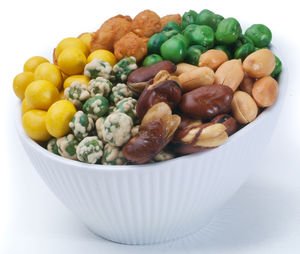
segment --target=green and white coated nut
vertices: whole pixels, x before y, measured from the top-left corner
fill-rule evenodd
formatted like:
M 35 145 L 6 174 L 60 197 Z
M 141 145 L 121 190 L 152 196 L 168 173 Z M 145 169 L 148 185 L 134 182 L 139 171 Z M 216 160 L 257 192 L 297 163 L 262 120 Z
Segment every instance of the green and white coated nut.
M 73 118 L 69 124 L 70 128 L 71 128 L 74 135 L 78 140 L 81 140 L 89 135 L 89 134 L 94 127 L 94 124 L 93 119 L 86 114 L 82 111 L 77 111 L 79 112 L 76 112 Z
M 97 134 L 101 141 L 102 140 L 103 142 L 103 134 L 104 122 L 106 118 L 107 117 L 101 117 L 97 119 L 95 123 Z
M 127 163 L 127 161 L 122 152 L 120 147 L 112 146 L 112 145 L 107 143 L 104 147 L 103 154 L 101 162 L 104 165 L 123 165 Z
M 57 140 L 58 151 L 61 156 L 67 158 L 75 160 L 77 160 L 76 151 L 76 150 L 78 143 L 77 138 L 76 140 L 73 134 L 69 134 L 66 136 L 62 137 L 58 139 Z
M 131 137 L 131 130 L 133 126 L 133 122 L 131 118 L 127 115 L 123 113 L 119 112 L 115 112 L 111 114 L 105 119 L 103 128 L 102 133 L 104 141 L 105 141 L 114 146 L 121 146 L 127 142 Z
M 140 125 L 135 125 L 131 130 L 131 136 L 133 137 L 137 135 L 139 131 Z
M 157 154 L 154 158 L 155 161 L 157 162 L 169 160 L 174 158 L 175 156 L 175 155 L 169 152 L 163 150 Z
M 76 152 L 78 160 L 84 162 L 88 163 L 93 164 L 97 163 L 101 158 L 103 153 L 103 144 L 101 140 L 99 140 L 97 136 L 93 136 L 89 137 L 85 137 L 78 145 L 76 149 Z
M 110 79 L 112 68 L 108 62 L 105 62 L 102 60 L 95 59 L 90 62 L 91 63 L 86 64 L 85 68 L 84 69 L 84 75 L 91 79 L 94 79 L 98 77 L 102 77 L 106 79 Z
M 56 144 L 57 140 L 56 138 L 53 138 L 49 140 L 47 146 L 47 150 L 55 154 L 59 155 L 57 143 Z
M 88 85 L 88 89 L 90 92 L 92 97 L 99 95 L 104 97 L 108 97 L 111 91 L 113 85 L 112 84 L 110 81 L 102 77 L 98 77 L 95 79 L 90 80 L 90 81 Z
M 117 80 L 117 81 L 122 82 L 128 81 L 127 80 L 127 79 L 130 73 L 134 70 L 138 68 L 135 57 L 131 56 L 131 57 L 124 58 L 114 65 L 113 70 L 114 73 Z
M 90 98 L 90 93 L 87 88 L 86 85 L 79 83 L 81 82 L 75 81 L 70 85 L 70 87 L 65 88 L 64 94 L 67 100 L 71 101 L 76 108 L 81 108 L 84 101 Z
M 116 105 L 117 103 L 123 99 L 128 97 L 132 97 L 133 95 L 132 91 L 130 90 L 126 84 L 122 83 L 118 83 L 117 85 L 112 88 L 112 91 L 110 95 L 110 101 Z
M 114 112 L 116 112 L 116 111 L 124 113 L 132 118 L 133 122 L 136 122 L 138 118 L 137 117 L 136 108 L 137 100 L 133 99 L 132 97 L 128 97 L 123 99 L 117 103 L 115 109 L 114 107 Z
M 84 103 L 83 107 L 83 111 L 89 116 L 93 119 L 95 120 L 104 115 L 107 113 L 109 107 L 109 103 L 107 99 L 105 97 L 96 95 L 95 97 L 89 99 Z

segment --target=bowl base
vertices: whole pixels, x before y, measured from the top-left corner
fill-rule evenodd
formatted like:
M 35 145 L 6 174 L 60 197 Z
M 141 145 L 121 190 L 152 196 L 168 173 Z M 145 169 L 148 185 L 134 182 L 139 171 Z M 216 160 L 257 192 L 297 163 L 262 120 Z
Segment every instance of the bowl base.
M 143 238 L 134 239 L 126 237 L 122 238 L 117 238 L 106 235 L 99 233 L 98 234 L 98 230 L 88 225 L 85 225 L 88 230 L 90 232 L 98 237 L 111 242 L 119 244 L 130 245 L 153 245 L 162 244 L 174 241 L 185 238 L 197 233 L 197 232 L 201 230 L 213 221 L 214 216 L 209 216 L 200 221 L 198 221 L 194 227 L 190 230 L 189 231 L 185 230 L 177 230 L 177 234 L 172 233 L 172 235 L 164 237 L 165 238 L 159 239 L 154 239 L 153 241 L 153 237 L 145 238 L 147 237 Z

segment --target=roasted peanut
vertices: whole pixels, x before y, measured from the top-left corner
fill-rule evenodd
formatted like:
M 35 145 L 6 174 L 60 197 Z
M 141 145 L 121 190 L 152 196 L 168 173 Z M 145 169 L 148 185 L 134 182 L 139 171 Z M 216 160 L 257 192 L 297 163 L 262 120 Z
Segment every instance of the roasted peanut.
M 178 65 L 177 63 L 177 68 L 175 72 L 175 75 L 179 76 L 179 75 L 183 73 L 192 71 L 193 70 L 198 68 L 197 66 L 185 63 L 179 63 Z
M 238 124 L 236 120 L 230 115 L 226 114 L 222 114 L 217 116 L 210 121 L 212 123 L 219 123 L 223 124 L 226 128 L 226 131 L 228 135 L 229 136 L 236 132 L 238 129 Z
M 183 92 L 187 92 L 202 86 L 206 86 L 211 85 L 214 83 L 214 75 L 215 77 L 213 70 L 207 67 L 199 67 L 197 68 L 192 70 L 188 72 L 183 73 L 178 76 L 180 85 L 181 85 Z
M 206 66 L 210 68 L 215 71 L 221 64 L 227 61 L 228 61 L 228 57 L 224 51 L 220 50 L 211 49 L 200 55 L 198 67 L 199 66 L 201 67 Z
M 226 126 L 222 124 L 218 123 L 206 123 L 204 124 L 192 124 L 187 126 L 179 131 L 177 131 L 174 138 L 175 150 L 178 153 L 183 154 L 187 154 L 197 152 L 211 148 L 216 147 L 225 143 L 228 138 L 226 131 Z
M 276 80 L 270 76 L 266 76 L 258 80 L 254 83 L 253 89 L 252 91 L 253 97 L 258 106 L 263 107 L 267 107 L 272 105 L 276 100 L 278 96 L 278 84 Z
M 228 113 L 231 108 L 230 108 L 233 92 L 231 88 L 227 86 L 219 85 L 212 85 L 210 86 L 204 86 L 193 90 L 183 95 L 180 105 L 180 109 L 182 113 L 193 118 L 207 119 L 211 119 L 217 115 L 223 113 Z
M 142 120 L 144 116 L 148 109 L 152 107 L 154 105 L 160 102 L 164 102 L 166 103 L 173 109 L 177 106 L 181 99 L 181 89 L 179 85 L 176 81 L 172 80 L 166 80 L 151 86 L 148 84 L 140 96 L 137 103 L 136 108 L 137 115 L 140 120 Z
M 244 76 L 244 72 L 242 67 L 242 63 L 240 59 L 235 59 L 224 62 L 216 71 L 215 74 L 215 84 L 225 85 L 229 87 L 234 91 L 236 90 L 242 81 Z
M 259 78 L 270 75 L 273 71 L 275 67 L 276 64 L 275 57 L 272 52 L 268 49 L 261 49 L 254 52 L 247 56 L 243 63 L 243 68 L 246 73 L 251 77 L 255 78 Z
M 159 71 L 164 70 L 168 71 L 170 73 L 174 73 L 176 70 L 176 65 L 174 64 L 170 61 L 161 61 L 150 66 L 142 67 L 137 69 L 130 73 L 128 77 L 127 84 L 132 91 L 139 94 L 143 91 L 145 87 L 155 76 Z
M 239 87 L 240 90 L 245 92 L 252 96 L 252 91 L 255 80 L 247 75 L 246 73 Z
M 258 112 L 258 108 L 257 105 L 254 100 L 248 93 L 241 91 L 236 91 L 233 96 L 232 103 L 231 102 L 232 112 L 234 117 L 238 122 L 242 124 L 246 124 L 253 121 L 257 116 Z

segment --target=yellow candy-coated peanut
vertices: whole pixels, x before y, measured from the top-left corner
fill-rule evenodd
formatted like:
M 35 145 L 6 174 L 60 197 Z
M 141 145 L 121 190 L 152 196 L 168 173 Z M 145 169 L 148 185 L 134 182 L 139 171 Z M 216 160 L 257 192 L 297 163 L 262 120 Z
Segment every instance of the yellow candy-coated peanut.
M 47 113 L 46 120 L 46 127 L 49 133 L 53 136 L 57 138 L 59 138 L 69 133 L 70 129 L 69 124 L 73 117 L 76 112 L 76 108 L 75 107 L 70 101 L 64 100 L 60 100 L 56 102 L 49 108 L 49 109 Z
M 77 48 L 73 47 L 69 47 L 69 48 L 64 49 L 60 54 L 58 58 L 58 65 L 59 67 L 65 74 L 70 75 L 82 74 L 84 70 L 84 68 L 86 64 L 86 58 L 83 52 Z
M 42 110 L 38 110 L 34 109 L 36 110 L 31 110 L 27 112 L 23 115 L 22 120 L 23 127 L 27 135 L 31 138 L 36 141 L 45 141 L 50 140 L 51 136 L 47 130 L 46 127 L 45 121 L 47 112 Z
M 35 109 L 33 108 L 29 105 L 28 104 L 26 99 L 24 98 L 21 105 L 21 109 L 22 115 L 29 111 Z
M 23 67 L 24 72 L 34 72 L 38 65 L 40 65 L 42 63 L 48 62 L 49 64 L 49 62 L 46 58 L 39 56 L 34 56 L 30 58 L 25 62 L 25 63 Z
M 63 81 L 61 73 L 58 67 L 58 66 L 55 65 L 50 63 L 41 63 L 36 69 L 34 73 L 35 80 L 47 80 L 54 84 L 58 89 L 59 91 L 62 87 Z
M 59 96 L 59 92 L 57 88 L 50 82 L 46 80 L 36 80 L 29 84 L 25 91 L 25 98 L 29 106 L 35 109 L 48 110 L 48 109 L 54 102 L 58 100 Z
M 87 86 L 90 80 L 89 78 L 83 75 L 74 75 L 70 76 L 65 80 L 63 86 L 65 90 L 66 88 L 71 86 L 72 82 L 76 81 L 82 84 L 85 84 Z
M 105 62 L 107 62 L 113 67 L 116 63 L 117 61 L 115 55 L 111 52 L 107 50 L 101 49 L 93 51 L 90 55 L 89 55 L 87 59 L 87 63 L 89 63 L 93 60 L 95 59 L 102 60 Z
M 86 46 L 81 40 L 77 38 L 69 37 L 70 38 L 66 38 L 59 42 L 55 50 L 56 57 L 58 58 L 62 51 L 67 48 L 72 47 L 78 48 L 80 50 L 86 55 L 84 56 L 88 56 L 89 52 L 88 48 Z
M 90 47 L 91 47 L 90 45 L 92 37 L 92 34 L 90 33 L 84 33 L 80 35 L 79 34 L 78 39 L 79 39 L 85 44 L 89 52 L 90 52 Z
M 22 100 L 23 100 L 25 95 L 25 91 L 28 85 L 33 81 L 34 81 L 34 76 L 32 72 L 23 72 L 17 75 L 16 76 L 13 81 L 13 89 L 17 97 L 18 97 Z

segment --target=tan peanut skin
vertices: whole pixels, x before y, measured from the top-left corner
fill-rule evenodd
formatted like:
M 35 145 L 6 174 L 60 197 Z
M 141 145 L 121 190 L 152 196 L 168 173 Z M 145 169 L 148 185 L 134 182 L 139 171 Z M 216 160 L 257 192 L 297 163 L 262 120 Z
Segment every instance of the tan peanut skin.
M 228 57 L 224 51 L 220 50 L 211 49 L 200 55 L 199 62 L 198 66 L 201 67 L 205 66 L 210 68 L 215 71 L 221 64 L 227 61 L 228 61 Z
M 258 112 L 258 108 L 256 103 L 252 97 L 247 93 L 242 91 L 236 91 L 233 96 L 232 103 L 231 102 L 232 112 L 234 117 L 238 122 L 242 124 L 246 124 L 252 122 L 257 116 Z
M 252 53 L 246 57 L 243 63 L 243 68 L 246 73 L 251 77 L 256 78 L 262 78 L 262 77 L 270 75 L 274 69 L 276 64 L 275 57 L 272 52 L 268 49 L 261 49 Z
M 215 74 L 215 84 L 225 85 L 230 87 L 233 91 L 236 91 L 242 81 L 244 77 L 244 71 L 243 71 L 241 59 L 233 59 L 223 63 L 216 71 Z
M 256 79 L 254 79 L 250 77 L 246 74 L 245 75 L 239 87 L 240 90 L 245 92 L 249 94 L 251 97 L 252 95 L 252 91 L 255 80 Z
M 193 70 L 198 68 L 197 66 L 185 63 L 179 63 L 178 65 L 177 63 L 177 68 L 175 72 L 175 75 L 179 76 L 181 74 L 185 72 L 189 72 Z
M 278 95 L 278 84 L 276 80 L 270 76 L 266 76 L 256 81 L 253 86 L 252 93 L 253 97 L 259 107 L 268 107 L 275 103 L 277 99 Z
M 214 83 L 215 75 L 212 69 L 211 69 L 207 67 L 196 67 L 196 69 L 194 69 L 188 72 L 185 72 L 179 75 L 179 82 L 183 91 L 184 92 L 188 92 L 202 86 L 208 86 L 213 84 Z

